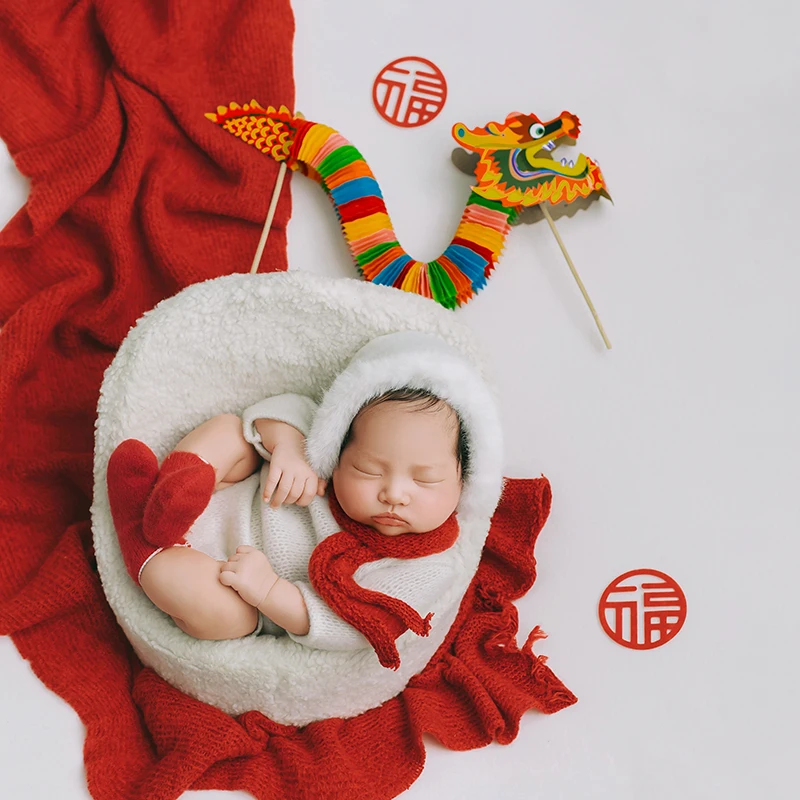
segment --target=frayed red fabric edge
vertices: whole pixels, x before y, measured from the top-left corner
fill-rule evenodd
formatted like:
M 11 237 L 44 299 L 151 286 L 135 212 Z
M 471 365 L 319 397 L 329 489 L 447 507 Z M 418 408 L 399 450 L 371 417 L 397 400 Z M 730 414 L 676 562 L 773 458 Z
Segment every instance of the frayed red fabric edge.
M 479 566 L 450 632 L 425 669 L 412 679 L 401 694 L 378 707 L 351 719 L 328 719 L 299 728 L 276 724 L 257 711 L 234 718 L 179 692 L 138 661 L 116 623 L 89 563 L 89 522 L 72 525 L 40 569 L 36 579 L 4 609 L 0 621 L 41 680 L 74 707 L 87 727 L 84 755 L 89 792 L 98 800 L 173 800 L 189 789 L 245 790 L 260 800 L 289 797 L 304 800 L 384 800 L 398 796 L 419 777 L 425 762 L 423 735 L 427 733 L 452 750 L 468 750 L 496 742 L 506 745 L 517 736 L 522 715 L 532 709 L 550 715 L 577 700 L 531 647 L 543 634 L 535 627 L 521 647 L 517 644 L 518 616 L 512 601 L 527 592 L 537 576 L 533 548 L 550 506 L 550 486 L 545 478 L 508 481 L 495 514 Z
M 244 789 L 260 799 L 290 797 L 305 800 L 383 800 L 397 796 L 417 779 L 425 764 L 424 734 L 429 734 L 450 750 L 469 750 L 496 742 L 507 745 L 517 736 L 522 715 L 532 709 L 549 715 L 576 702 L 575 697 L 531 648 L 544 635 L 537 625 L 521 647 L 517 644 L 518 614 L 512 602 L 528 590 L 535 579 L 534 543 L 549 510 L 550 488 L 545 478 L 531 480 L 508 480 L 478 569 L 449 634 L 425 669 L 410 681 L 404 692 L 380 706 L 351 719 L 328 719 L 299 728 L 276 724 L 259 712 L 249 712 L 234 719 L 177 691 L 148 669 L 136 668 L 132 696 L 142 715 L 142 734 L 152 738 L 152 754 L 140 767 L 140 780 L 123 796 L 145 800 L 171 800 L 187 789 Z M 87 737 L 87 769 L 94 798 L 120 798 L 105 781 L 101 791 L 89 752 L 100 744 Z

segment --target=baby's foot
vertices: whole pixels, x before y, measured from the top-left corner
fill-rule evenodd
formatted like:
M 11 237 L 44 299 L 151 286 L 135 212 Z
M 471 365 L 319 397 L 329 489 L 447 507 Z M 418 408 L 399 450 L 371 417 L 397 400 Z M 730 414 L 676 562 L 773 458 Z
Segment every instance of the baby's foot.
M 161 466 L 157 480 L 145 508 L 143 522 L 143 536 L 157 547 L 166 547 L 183 541 L 184 536 L 209 503 L 216 483 L 216 475 L 213 466 L 194 453 L 186 451 L 174 451 L 166 458 Z
M 237 548 L 236 553 L 221 565 L 219 579 L 222 584 L 232 588 L 249 604 L 255 607 L 260 606 L 279 579 L 266 556 L 262 551 L 250 546 L 242 545 Z

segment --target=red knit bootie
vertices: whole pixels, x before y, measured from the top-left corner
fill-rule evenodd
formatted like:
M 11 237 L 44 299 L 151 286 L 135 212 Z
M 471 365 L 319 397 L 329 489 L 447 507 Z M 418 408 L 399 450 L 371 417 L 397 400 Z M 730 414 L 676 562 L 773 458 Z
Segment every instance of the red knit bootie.
M 155 485 L 144 509 L 143 530 L 144 538 L 156 547 L 168 547 L 181 542 L 191 526 L 207 506 L 216 486 L 216 475 L 213 467 L 194 453 L 176 450 L 164 460 Z
M 156 482 L 159 473 L 156 455 L 143 443 L 133 438 L 122 442 L 111 455 L 107 469 L 107 484 L 110 508 L 125 566 L 135 583 L 139 585 L 139 573 L 143 565 L 158 548 L 145 540 L 142 534 L 142 521 L 147 500 Z

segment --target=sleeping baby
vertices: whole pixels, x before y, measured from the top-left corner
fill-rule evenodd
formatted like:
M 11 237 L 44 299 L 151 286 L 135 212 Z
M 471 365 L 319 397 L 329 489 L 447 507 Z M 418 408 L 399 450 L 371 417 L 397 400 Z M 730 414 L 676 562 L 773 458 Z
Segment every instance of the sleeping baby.
M 213 492 L 228 488 L 255 473 L 262 460 L 255 446 L 245 438 L 240 417 L 222 414 L 207 421 L 183 438 L 158 471 L 155 455 L 141 441 L 123 441 L 109 460 L 109 487 L 111 507 L 128 570 L 156 606 L 170 615 L 180 628 L 199 639 L 232 639 L 255 631 L 260 613 L 288 632 L 301 636 L 309 632 L 309 615 L 301 590 L 293 583 L 279 576 L 262 550 L 241 544 L 225 563 L 185 545 L 184 535 L 204 510 Z M 403 548 L 413 557 L 443 550 L 454 542 L 458 531 L 454 513 L 459 500 L 467 453 L 459 418 L 448 404 L 425 390 L 402 389 L 385 393 L 364 405 L 351 424 L 332 477 L 329 501 L 334 517 L 346 533 L 360 532 L 354 545 L 361 550 L 378 543 L 379 557 L 403 557 Z M 273 509 L 293 504 L 304 508 L 326 492 L 326 482 L 319 479 L 305 461 L 305 435 L 287 422 L 262 418 L 254 420 L 254 430 L 269 458 L 260 495 Z M 135 487 L 127 484 L 133 478 L 141 478 L 149 491 L 143 506 L 140 526 L 125 517 L 126 499 L 115 492 L 131 493 Z M 379 537 L 397 539 L 395 546 L 380 547 Z M 348 597 L 336 597 L 330 605 L 346 604 Z M 341 555 L 328 556 L 328 567 Z M 408 537 L 421 537 L 419 542 L 406 541 Z M 325 556 L 321 551 L 310 562 Z
M 183 631 L 199 639 L 231 639 L 258 632 L 288 635 L 307 646 L 340 650 L 373 647 L 382 665 L 396 669 L 400 662 L 395 640 L 408 630 L 424 637 L 430 628 L 429 605 L 445 593 L 453 575 L 449 551 L 458 539 L 457 509 L 469 471 L 470 440 L 464 421 L 452 404 L 426 387 L 425 380 L 379 391 L 361 402 L 338 445 L 338 457 L 326 482 L 308 465 L 306 438 L 318 408 L 309 397 L 291 394 L 272 396 L 238 414 L 222 414 L 209 419 L 185 436 L 159 467 L 155 454 L 143 443 L 132 438 L 121 443 L 109 459 L 107 478 L 110 505 L 126 569 L 155 605 L 170 616 Z

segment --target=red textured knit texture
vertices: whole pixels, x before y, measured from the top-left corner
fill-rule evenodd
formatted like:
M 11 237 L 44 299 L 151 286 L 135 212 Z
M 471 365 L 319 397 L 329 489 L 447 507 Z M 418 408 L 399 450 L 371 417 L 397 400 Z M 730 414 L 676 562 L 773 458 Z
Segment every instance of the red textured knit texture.
M 177 0 L 168 4 L 142 1 L 6 0 L 0 9 L 0 131 L 20 171 L 31 179 L 30 199 L 0 235 L 0 623 L 44 684 L 71 704 L 86 726 L 85 765 L 89 793 L 99 800 L 172 800 L 188 789 L 244 789 L 258 798 L 317 798 L 372 800 L 395 797 L 417 778 L 424 764 L 423 732 L 431 733 L 449 748 L 463 749 L 512 740 L 527 708 L 552 713 L 576 700 L 531 649 L 537 629 L 519 649 L 514 599 L 528 591 L 535 577 L 533 544 L 550 502 L 545 481 L 510 482 L 492 528 L 480 568 L 449 636 L 427 668 L 394 700 L 351 720 L 328 720 L 298 729 L 277 725 L 256 711 L 234 719 L 175 690 L 138 662 L 105 601 L 93 559 L 89 517 L 92 488 L 93 427 L 101 377 L 129 328 L 142 313 L 190 283 L 249 268 L 278 167 L 205 121 L 203 113 L 231 100 L 254 97 L 263 103 L 294 105 L 291 54 L 294 21 L 287 1 Z M 288 192 L 279 206 L 261 271 L 286 269 L 285 226 L 289 215 Z
M 133 438 L 122 442 L 110 456 L 106 473 L 106 485 L 111 513 L 121 554 L 127 570 L 133 581 L 139 586 L 139 574 L 144 564 L 159 548 L 145 539 L 142 532 L 145 507 L 159 476 L 159 466 L 155 454 L 143 443 Z
M 149 542 L 160 547 L 169 547 L 180 542 L 193 524 L 210 502 L 216 482 L 215 470 L 212 466 L 194 453 L 178 450 L 168 455 L 160 468 L 158 478 L 145 506 L 143 517 L 142 536 Z

